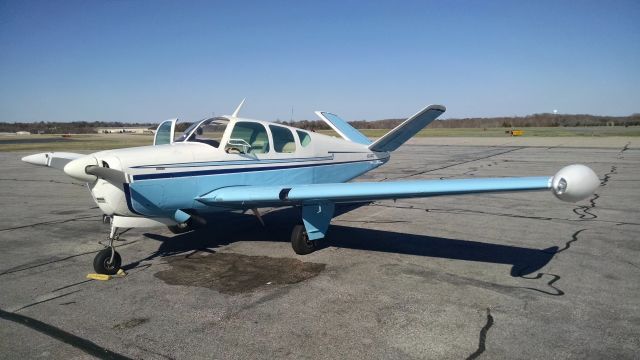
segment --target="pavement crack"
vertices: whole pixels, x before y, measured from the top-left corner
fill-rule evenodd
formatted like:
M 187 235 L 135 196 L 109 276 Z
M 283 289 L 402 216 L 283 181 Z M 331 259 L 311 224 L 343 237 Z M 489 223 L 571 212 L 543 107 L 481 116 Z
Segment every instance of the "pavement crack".
M 602 186 L 606 186 L 612 175 L 617 174 L 617 166 L 614 165 L 613 167 L 612 165 L 610 171 L 606 174 L 604 176 L 600 184 Z
M 37 305 L 57 299 L 68 296 L 81 291 L 82 290 L 76 290 L 70 292 L 55 296 L 50 297 L 46 297 L 45 299 L 28 304 L 20 307 L 12 311 L 15 313 L 21 310 Z
M 640 266 L 637 265 L 632 262 L 628 261 L 623 261 L 626 263 L 638 269 L 640 269 Z
M 494 319 L 490 312 L 490 308 L 487 308 L 487 319 L 485 324 L 482 328 L 479 335 L 479 342 L 478 349 L 473 353 L 466 358 L 468 360 L 477 359 L 486 349 L 486 340 L 489 329 L 494 325 Z
M 551 279 L 546 284 L 554 290 L 554 292 L 548 291 L 543 290 L 531 287 L 517 286 L 513 287 L 516 288 L 525 289 L 534 291 L 553 296 L 562 296 L 566 293 L 555 286 L 553 284 L 562 278 L 559 275 L 547 273 L 539 273 L 533 277 L 527 277 L 520 275 L 519 277 L 523 279 L 532 280 L 536 280 L 540 279 L 545 275 L 551 276 Z
M 555 251 L 554 254 L 557 254 L 566 250 L 570 248 L 571 244 L 572 243 L 578 241 L 578 235 L 584 231 L 589 230 L 587 229 L 581 229 L 577 231 L 572 235 L 572 239 L 566 242 L 565 246 L 561 249 Z M 545 252 L 547 251 L 543 250 L 541 250 Z
M 0 309 L 0 318 L 25 326 L 46 335 L 70 345 L 88 354 L 101 359 L 113 359 L 117 360 L 121 359 L 125 360 L 130 358 L 102 347 L 91 341 L 80 337 L 54 326 L 24 315 L 8 312 Z
M 75 221 L 85 219 L 94 218 L 97 216 L 95 215 L 86 215 L 88 216 L 84 216 L 64 219 L 58 220 L 53 220 L 37 223 L 12 227 L 8 228 L 0 229 L 0 232 L 4 231 L 8 231 L 26 228 L 44 225 L 60 224 Z
M 540 279 L 545 275 L 551 276 L 551 279 L 546 284 L 555 291 L 552 292 L 530 287 L 517 287 L 519 288 L 531 290 L 539 292 L 545 294 L 555 296 L 561 296 L 565 294 L 564 291 L 554 285 L 554 283 L 561 279 L 559 275 L 547 273 L 537 273 L 537 275 L 533 277 L 527 277 L 520 275 L 527 267 L 520 269 L 520 274 L 516 275 L 523 279 L 532 280 L 536 280 Z M 554 255 L 567 250 L 570 248 L 572 243 L 578 241 L 578 236 L 583 232 L 588 230 L 587 228 L 578 230 L 572 234 L 571 240 L 567 241 L 564 247 L 560 249 L 556 250 L 552 252 L 547 250 L 540 250 L 543 252 Z
M 569 221 L 571 219 L 564 219 L 547 217 L 533 216 L 521 215 L 505 213 L 494 213 L 485 211 L 464 209 L 452 209 L 430 208 L 426 208 L 418 207 L 411 205 L 390 205 L 379 203 L 374 203 L 369 206 L 375 206 L 388 208 L 403 209 L 418 210 L 428 212 L 438 213 L 455 214 L 475 214 L 497 216 L 517 218 L 521 218 L 539 220 L 565 220 Z
M 618 159 L 622 159 L 624 157 L 623 154 L 623 153 L 629 149 L 630 143 L 631 142 L 627 142 L 623 148 L 622 148 L 618 154 Z
M 584 205 L 578 206 L 572 210 L 577 215 L 578 215 L 580 220 L 593 220 L 599 217 L 591 211 L 596 207 L 596 201 L 600 198 L 600 194 L 594 193 L 590 199 L 588 205 Z M 614 164 L 610 170 L 601 180 L 600 186 L 602 187 L 607 185 L 612 176 L 617 173 L 617 168 Z
M 599 198 L 599 194 L 594 194 L 590 200 L 589 201 L 589 205 L 582 205 L 577 207 L 572 210 L 576 215 L 578 215 L 580 220 L 593 220 L 598 218 L 598 216 L 590 211 L 597 205 L 595 205 L 595 201 Z
M 66 182 L 54 180 L 47 180 L 27 179 L 20 179 L 4 178 L 0 178 L 0 181 L 5 181 L 26 182 L 34 182 L 53 183 L 58 184 L 71 185 L 83 187 L 87 187 L 84 183 L 80 183 Z
M 67 285 L 53 290 L 50 292 L 56 292 L 65 289 L 75 286 L 83 284 L 89 282 L 94 281 L 91 279 L 87 279 L 85 280 Z
M 406 175 L 400 176 L 390 179 L 391 180 L 395 180 L 400 179 L 407 178 L 432 172 L 445 169 L 452 167 L 469 163 L 490 158 L 512 152 L 519 150 L 524 149 L 524 147 L 516 147 L 518 148 L 513 148 L 499 153 L 485 156 L 452 164 L 447 165 L 440 167 L 428 170 L 418 172 Z
M 11 268 L 2 272 L 0 272 L 0 276 L 20 272 L 39 267 L 68 260 L 69 259 L 84 255 L 96 253 L 101 250 L 95 250 L 67 256 L 62 258 L 41 263 L 37 264 L 31 266 L 23 267 L 18 266 L 18 267 Z M 120 244 L 113 247 L 117 248 L 123 246 L 132 244 L 137 242 L 140 240 L 134 240 L 129 242 Z
M 337 222 L 352 223 L 373 224 L 387 224 L 406 223 L 410 223 L 410 221 L 400 220 L 342 220 L 338 219 L 334 221 Z
M 638 226 L 640 223 L 613 221 L 608 220 L 579 218 L 580 219 L 558 218 L 539 216 L 522 215 L 506 213 L 496 213 L 478 210 L 462 209 L 455 209 L 425 208 L 412 205 L 389 205 L 375 202 L 368 206 L 373 206 L 397 209 L 414 210 L 436 213 L 453 214 L 474 214 L 494 216 L 516 218 L 549 221 L 566 221 L 570 222 L 583 221 L 595 221 L 608 223 L 612 223 L 615 225 L 633 225 Z M 577 207 L 573 212 L 577 211 Z

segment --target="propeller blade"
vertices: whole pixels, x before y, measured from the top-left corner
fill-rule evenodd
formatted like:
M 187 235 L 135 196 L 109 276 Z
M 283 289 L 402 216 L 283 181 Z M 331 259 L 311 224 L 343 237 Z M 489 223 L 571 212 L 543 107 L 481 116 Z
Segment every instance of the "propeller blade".
M 90 165 L 85 168 L 85 171 L 87 174 L 94 175 L 107 181 L 114 184 L 121 184 L 127 182 L 126 175 L 124 172 L 117 170 L 109 168 L 102 167 L 95 165 Z

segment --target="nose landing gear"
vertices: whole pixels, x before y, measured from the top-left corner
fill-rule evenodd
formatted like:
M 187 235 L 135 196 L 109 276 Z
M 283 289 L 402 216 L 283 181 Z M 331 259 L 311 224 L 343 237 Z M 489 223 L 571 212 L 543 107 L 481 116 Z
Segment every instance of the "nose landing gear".
M 110 275 L 115 275 L 120 269 L 122 261 L 119 253 L 115 250 L 114 241 L 119 241 L 119 237 L 129 229 L 119 232 L 119 228 L 112 225 L 109 237 L 109 245 L 104 249 L 98 252 L 93 261 L 93 266 L 96 273 Z
M 115 275 L 121 267 L 121 257 L 118 252 L 111 248 L 107 248 L 102 250 L 98 253 L 94 259 L 93 264 L 94 269 L 98 274 Z

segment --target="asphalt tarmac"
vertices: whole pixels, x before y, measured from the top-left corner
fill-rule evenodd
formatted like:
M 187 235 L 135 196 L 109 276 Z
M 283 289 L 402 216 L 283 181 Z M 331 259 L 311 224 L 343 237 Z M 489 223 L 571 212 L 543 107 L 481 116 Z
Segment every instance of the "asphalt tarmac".
M 320 250 L 306 256 L 295 255 L 288 241 L 297 214 L 290 210 L 267 210 L 264 229 L 253 215 L 230 214 L 213 220 L 207 228 L 177 236 L 164 229 L 130 230 L 118 244 L 128 275 L 103 282 L 86 279 L 94 257 L 109 230 L 86 188 L 55 169 L 37 167 L 18 161 L 25 153 L 0 153 L 0 359 L 50 358 L 237 359 L 251 358 L 330 359 L 466 359 L 637 358 L 640 346 L 640 143 L 618 138 L 586 139 L 582 148 L 577 137 L 565 148 L 562 139 L 527 141 L 495 139 L 494 143 L 424 138 L 413 140 L 394 153 L 389 163 L 359 180 L 368 181 L 479 177 L 552 175 L 564 165 L 581 162 L 592 167 L 603 181 L 595 196 L 578 204 L 563 203 L 548 192 L 472 195 L 377 202 L 363 206 L 340 209 Z

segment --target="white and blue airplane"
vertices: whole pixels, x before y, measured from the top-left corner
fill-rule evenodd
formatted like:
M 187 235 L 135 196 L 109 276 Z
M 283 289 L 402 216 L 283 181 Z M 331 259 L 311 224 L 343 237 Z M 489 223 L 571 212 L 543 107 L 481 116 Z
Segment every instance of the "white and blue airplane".
M 121 257 L 114 249 L 113 243 L 123 231 L 132 228 L 167 226 L 174 233 L 189 231 L 208 214 L 224 211 L 253 211 L 262 223 L 258 208 L 297 206 L 301 211 L 301 221 L 292 228 L 291 241 L 294 252 L 301 255 L 314 252 L 317 241 L 325 237 L 337 203 L 371 202 L 377 200 L 492 192 L 532 191 L 549 189 L 561 200 L 574 202 L 590 197 L 601 182 L 591 169 L 583 165 L 568 165 L 553 176 L 371 182 L 347 182 L 386 163 L 391 153 L 444 112 L 445 106 L 430 105 L 416 113 L 376 141 L 372 141 L 339 117 L 327 112 L 316 112 L 341 138 L 334 137 L 274 123 L 238 117 L 244 100 L 231 115 L 211 118 L 195 122 L 179 136 L 174 136 L 177 119 L 164 121 L 157 127 L 153 145 L 96 152 L 89 155 L 59 152 L 39 153 L 22 158 L 24 162 L 61 169 L 72 178 L 86 182 L 94 200 L 111 224 L 108 246 L 97 254 L 93 263 L 96 273 L 115 274 L 121 267 Z

